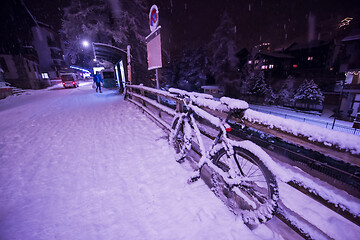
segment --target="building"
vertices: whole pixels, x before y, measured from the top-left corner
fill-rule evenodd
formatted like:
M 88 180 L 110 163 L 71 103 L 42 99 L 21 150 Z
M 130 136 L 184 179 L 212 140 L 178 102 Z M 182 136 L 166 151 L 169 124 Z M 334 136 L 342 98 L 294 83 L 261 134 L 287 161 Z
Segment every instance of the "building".
M 36 21 L 36 25 L 32 27 L 33 41 L 33 45 L 38 55 L 39 61 L 39 65 L 42 76 L 45 79 L 53 79 L 59 77 L 60 70 L 66 68 L 66 66 L 58 35 L 52 28 L 52 27 L 42 22 Z
M 339 87 L 338 85 L 337 92 L 341 92 L 341 99 L 340 112 L 343 116 L 351 118 L 355 118 L 360 111 L 360 29 L 356 29 L 343 39 L 341 40 L 344 45 L 344 50 L 340 61 L 342 62 L 339 72 L 345 75 L 345 79 Z
M 209 85 L 207 86 L 201 86 L 201 87 L 203 90 L 205 94 L 209 94 L 217 98 L 219 98 L 223 96 L 224 95 L 224 91 L 223 88 L 222 88 L 218 86 L 213 85 Z
M 26 7 L 23 1 L 19 0 L 5 1 L 0 8 L 0 19 L 2 26 L 0 29 L 0 66 L 4 71 L 4 75 L 5 81 L 9 82 L 13 87 L 38 89 L 46 87 L 50 85 L 49 78 L 59 76 L 59 72 L 60 68 L 65 66 L 61 49 L 55 33 L 49 26 L 36 20 Z
M 0 66 L 4 72 L 4 79 L 13 86 L 15 87 L 29 89 L 29 88 L 34 89 L 38 89 L 47 86 L 49 83 L 43 80 L 39 69 L 39 65 L 37 60 L 35 56 L 19 54 L 20 55 L 10 54 L 0 54 Z M 28 52 L 34 52 L 33 47 L 28 47 Z

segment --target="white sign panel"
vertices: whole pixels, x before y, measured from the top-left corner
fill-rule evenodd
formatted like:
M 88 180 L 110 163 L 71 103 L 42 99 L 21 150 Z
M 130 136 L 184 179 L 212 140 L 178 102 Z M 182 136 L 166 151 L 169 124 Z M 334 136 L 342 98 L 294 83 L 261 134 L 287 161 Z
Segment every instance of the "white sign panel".
M 151 36 L 151 40 L 148 40 L 147 43 L 148 63 L 148 70 L 150 70 L 160 68 L 162 67 L 161 48 L 161 42 L 160 33 L 159 29 L 158 31 L 151 35 L 156 35 L 154 36 L 155 37 Z

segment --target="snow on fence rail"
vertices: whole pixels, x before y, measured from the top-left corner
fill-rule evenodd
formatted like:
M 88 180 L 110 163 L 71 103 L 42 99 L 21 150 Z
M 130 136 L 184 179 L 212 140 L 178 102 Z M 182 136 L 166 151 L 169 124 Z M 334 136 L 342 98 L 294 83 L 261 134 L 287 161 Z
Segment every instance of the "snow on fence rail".
M 349 133 L 360 136 L 360 129 L 357 129 L 335 123 L 333 127 L 333 123 L 314 119 L 296 116 L 291 114 L 280 113 L 278 112 L 266 110 L 255 107 L 256 108 L 252 108 L 252 109 L 257 111 L 274 115 L 287 119 L 298 120 L 296 121 L 306 122 L 327 128 L 343 132 Z

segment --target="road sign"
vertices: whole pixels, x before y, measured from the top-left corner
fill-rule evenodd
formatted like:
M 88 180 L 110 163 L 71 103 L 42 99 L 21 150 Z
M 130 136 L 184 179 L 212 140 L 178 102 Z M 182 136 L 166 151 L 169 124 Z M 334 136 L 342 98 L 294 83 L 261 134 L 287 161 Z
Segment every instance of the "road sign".
M 149 15 L 149 23 L 151 32 L 154 32 L 158 26 L 159 24 L 159 14 L 158 7 L 155 5 L 153 5 L 150 10 Z
M 162 61 L 161 48 L 160 27 L 158 27 L 156 31 L 152 32 L 150 35 L 145 38 L 147 44 L 148 64 L 148 70 L 157 69 L 162 67 Z

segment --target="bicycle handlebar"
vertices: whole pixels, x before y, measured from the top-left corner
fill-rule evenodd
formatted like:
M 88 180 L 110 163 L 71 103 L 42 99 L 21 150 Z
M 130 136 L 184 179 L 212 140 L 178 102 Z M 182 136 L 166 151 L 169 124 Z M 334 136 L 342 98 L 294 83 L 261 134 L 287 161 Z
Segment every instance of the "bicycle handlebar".
M 248 102 L 242 100 L 225 97 L 221 97 L 219 101 L 214 100 L 212 95 L 202 93 L 192 92 L 187 91 L 174 88 L 170 88 L 169 91 L 171 93 L 176 94 L 180 97 L 184 98 L 184 103 L 187 105 L 193 103 L 201 107 L 205 107 L 223 112 L 230 111 L 229 116 L 233 116 L 238 118 L 242 118 L 245 110 L 249 108 Z
M 213 96 L 208 94 L 195 92 L 190 92 L 183 90 L 174 88 L 170 88 L 169 91 L 171 93 L 179 95 L 177 96 L 185 97 L 196 98 L 213 99 Z

